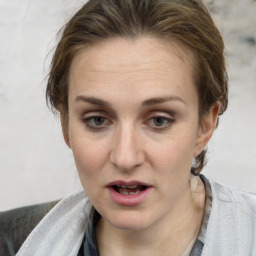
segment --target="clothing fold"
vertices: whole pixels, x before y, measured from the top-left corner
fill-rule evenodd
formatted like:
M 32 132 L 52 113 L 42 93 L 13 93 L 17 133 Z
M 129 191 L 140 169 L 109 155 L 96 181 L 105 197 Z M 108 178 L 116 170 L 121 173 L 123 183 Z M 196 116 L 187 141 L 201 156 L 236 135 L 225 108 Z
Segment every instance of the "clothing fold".
M 78 191 L 68 196 L 59 202 L 42 220 L 31 233 L 25 241 L 16 255 L 19 256 L 48 256 L 52 255 L 71 256 L 76 256 L 82 242 L 84 235 L 87 221 L 88 221 L 91 205 L 84 191 Z
M 207 194 L 207 184 L 209 184 L 212 195 L 212 206 L 209 215 L 207 227 L 203 224 L 197 241 L 201 242 L 203 247 L 202 256 L 256 256 L 256 241 L 254 240 L 256 236 L 256 195 L 251 194 L 227 187 L 213 181 L 209 181 L 205 176 L 200 175 L 206 187 Z M 68 196 L 59 202 L 42 220 L 31 233 L 25 241 L 16 256 L 77 256 L 83 242 L 85 232 L 92 206 L 84 191 L 78 191 Z M 202 239 L 202 232 L 204 235 Z

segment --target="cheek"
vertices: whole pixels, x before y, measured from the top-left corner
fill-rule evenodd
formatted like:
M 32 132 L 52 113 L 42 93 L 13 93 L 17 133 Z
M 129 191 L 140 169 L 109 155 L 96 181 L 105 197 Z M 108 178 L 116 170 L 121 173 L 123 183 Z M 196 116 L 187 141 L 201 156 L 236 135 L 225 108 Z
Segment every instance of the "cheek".
M 179 172 L 185 169 L 185 170 L 190 169 L 192 162 L 193 158 L 193 154 L 195 146 L 195 137 L 182 132 L 183 136 L 177 135 L 165 140 L 160 143 L 155 143 L 157 144 L 151 147 L 151 153 L 150 151 L 151 156 L 150 158 L 155 160 L 153 164 L 157 165 L 161 165 L 163 169 L 167 170 L 171 168 L 175 173 L 175 171 Z
M 102 168 L 105 163 L 107 155 L 106 148 L 101 144 L 94 141 L 91 141 L 82 137 L 78 136 L 71 138 L 71 147 L 73 152 L 74 158 L 76 165 L 81 181 L 83 180 L 81 179 L 88 179 L 98 175 Z
M 81 140 L 78 142 L 73 141 L 72 148 L 73 153 L 76 166 L 81 183 L 85 192 L 92 201 L 94 203 L 95 198 L 99 198 L 99 194 L 100 190 L 94 188 L 103 186 L 101 176 L 102 178 L 102 171 L 104 168 L 105 161 L 105 157 L 106 153 L 104 151 L 104 147 L 97 146 L 87 141 Z
M 159 190 L 160 196 L 164 202 L 174 202 L 184 191 L 187 185 L 189 180 L 193 157 L 193 140 L 186 140 L 186 144 L 183 140 L 176 139 L 165 143 L 162 143 L 161 148 L 152 152 L 152 158 L 156 160 L 150 164 L 154 166 L 153 167 L 157 186 Z

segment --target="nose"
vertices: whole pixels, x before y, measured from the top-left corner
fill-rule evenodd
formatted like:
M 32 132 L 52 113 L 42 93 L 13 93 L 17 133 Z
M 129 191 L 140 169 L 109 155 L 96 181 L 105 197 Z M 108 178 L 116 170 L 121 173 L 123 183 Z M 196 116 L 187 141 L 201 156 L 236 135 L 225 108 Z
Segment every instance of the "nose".
M 140 142 L 140 136 L 141 136 L 132 125 L 124 125 L 121 127 L 117 128 L 117 129 L 114 135 L 113 146 L 111 153 L 111 160 L 112 164 L 120 170 L 124 171 L 128 171 L 134 169 L 134 168 L 139 166 L 144 162 L 145 158 L 141 143 Z

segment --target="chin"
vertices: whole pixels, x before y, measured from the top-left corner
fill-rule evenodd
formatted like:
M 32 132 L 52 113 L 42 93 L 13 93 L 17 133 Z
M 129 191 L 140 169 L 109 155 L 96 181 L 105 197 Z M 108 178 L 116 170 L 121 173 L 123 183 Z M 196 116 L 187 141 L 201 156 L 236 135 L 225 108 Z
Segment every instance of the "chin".
M 130 211 L 128 212 L 124 212 L 116 214 L 111 214 L 111 216 L 110 217 L 106 216 L 105 220 L 111 225 L 118 229 L 123 230 L 138 231 L 147 229 L 148 227 L 152 225 L 152 219 L 144 213 L 142 212 L 134 211 Z

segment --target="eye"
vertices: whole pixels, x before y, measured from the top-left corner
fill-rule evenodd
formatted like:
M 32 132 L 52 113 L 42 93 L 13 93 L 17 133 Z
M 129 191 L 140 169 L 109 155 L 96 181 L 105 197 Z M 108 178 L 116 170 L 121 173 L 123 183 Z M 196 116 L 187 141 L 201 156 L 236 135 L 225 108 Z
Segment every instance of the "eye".
M 149 123 L 150 126 L 157 129 L 161 129 L 169 127 L 173 122 L 174 124 L 174 120 L 168 117 L 162 116 L 152 116 L 154 117 L 150 118 Z
M 91 117 L 87 117 L 82 119 L 83 123 L 85 123 L 87 127 L 93 129 L 97 129 L 102 128 L 108 125 L 109 123 L 108 119 L 104 118 L 106 117 L 100 116 L 89 116 Z

